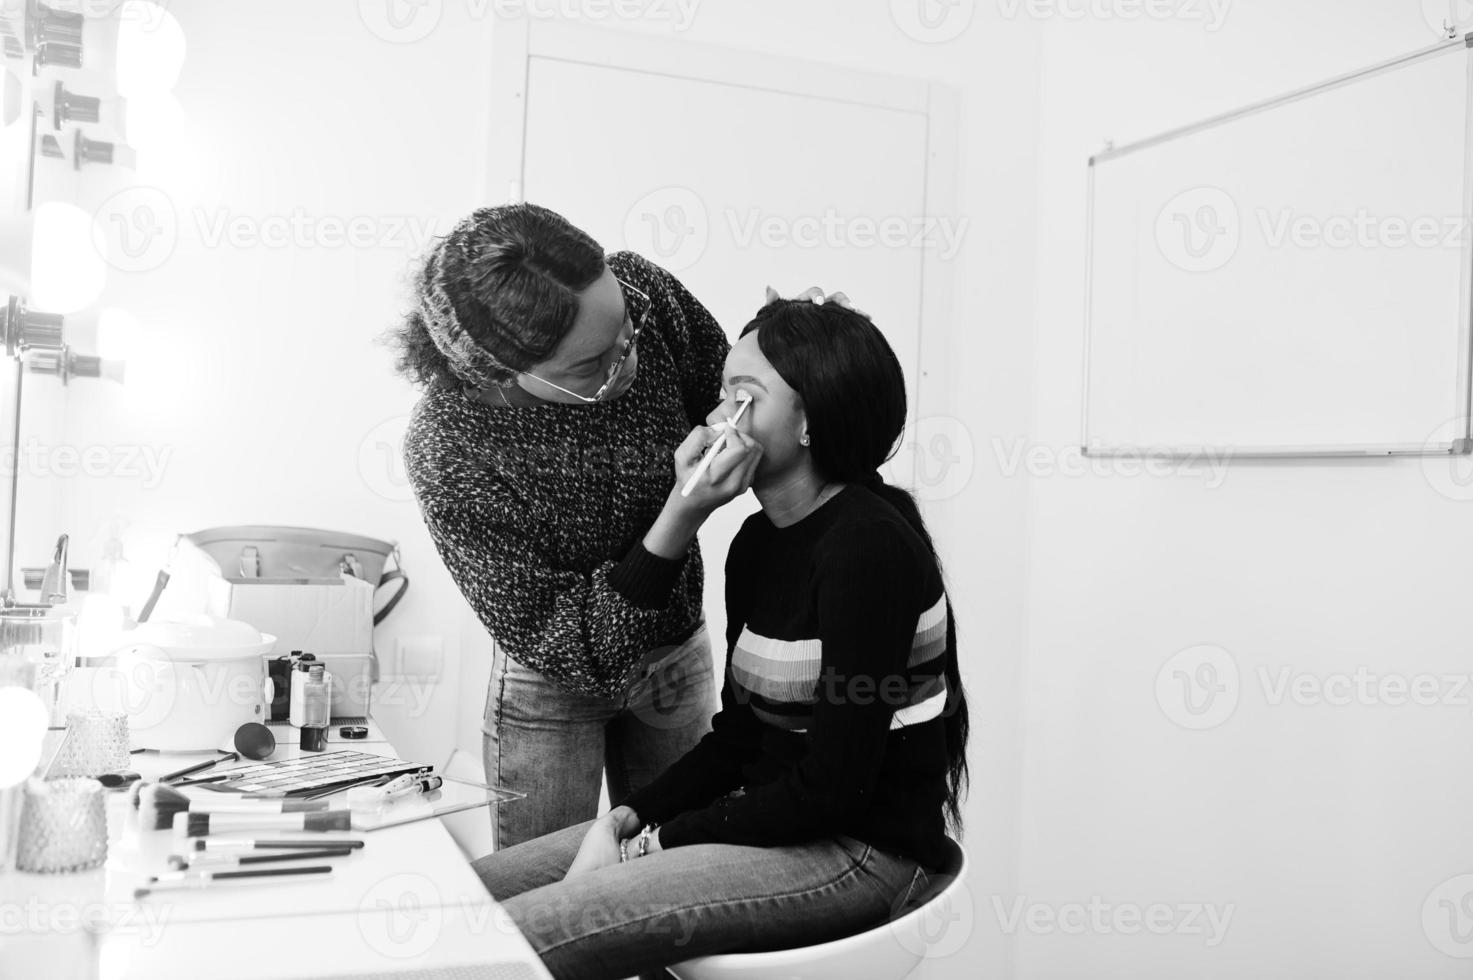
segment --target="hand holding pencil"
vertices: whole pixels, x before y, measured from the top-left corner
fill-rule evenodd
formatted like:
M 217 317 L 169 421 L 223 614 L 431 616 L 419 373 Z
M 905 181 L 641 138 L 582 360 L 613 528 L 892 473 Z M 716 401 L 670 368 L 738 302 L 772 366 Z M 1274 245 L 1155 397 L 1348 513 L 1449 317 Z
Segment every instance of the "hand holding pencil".
M 737 407 L 726 420 L 715 425 L 694 427 L 673 454 L 676 479 L 666 503 L 641 543 L 648 552 L 659 557 L 675 559 L 685 555 L 704 521 L 716 510 L 750 489 L 763 451 L 760 444 L 739 429 L 735 424 L 752 400 L 745 391 L 737 390 Z
M 679 510 L 691 509 L 705 515 L 745 492 L 751 485 L 762 454 L 762 446 L 741 430 L 739 423 L 753 399 L 745 392 L 737 392 L 737 407 L 725 420 L 714 425 L 696 427 L 674 453 L 677 491 L 672 493 L 671 502 Z
M 743 437 L 736 425 L 752 402 L 751 396 L 745 392 L 740 392 L 738 396 L 738 408 L 732 416 L 719 426 L 721 431 L 715 440 L 707 449 L 694 471 L 682 486 L 681 496 L 688 498 L 699 482 L 712 467 L 716 459 L 727 447 L 728 442 L 733 436 L 739 440 Z

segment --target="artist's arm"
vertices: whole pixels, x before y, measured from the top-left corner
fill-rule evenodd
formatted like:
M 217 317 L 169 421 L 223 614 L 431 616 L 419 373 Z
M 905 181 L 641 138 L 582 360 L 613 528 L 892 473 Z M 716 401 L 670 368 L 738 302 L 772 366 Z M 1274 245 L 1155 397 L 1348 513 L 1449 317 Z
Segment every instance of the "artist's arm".
M 711 512 L 748 488 L 761 452 L 756 443 L 741 435 L 721 454 L 691 496 L 682 498 L 674 488 L 654 526 L 622 556 L 602 562 L 587 573 L 568 569 L 555 552 L 558 535 L 551 532 L 558 518 L 510 489 L 515 481 L 497 481 L 501 461 L 488 457 L 467 468 L 454 436 L 416 418 L 406 434 L 406 464 L 429 534 L 457 586 L 488 630 L 519 663 L 554 676 L 575 692 L 607 697 L 620 694 L 645 652 L 675 631 L 701 618 L 698 602 L 689 599 L 688 576 L 699 574 L 694 534 Z M 677 488 L 693 469 L 712 430 L 694 429 L 674 454 Z
M 549 670 L 578 692 L 600 697 L 619 691 L 645 652 L 682 625 L 699 618 L 699 609 L 687 609 L 685 580 L 696 568 L 687 553 L 675 558 L 653 555 L 637 542 L 622 559 L 605 561 L 586 574 L 557 567 L 548 547 L 554 537 L 539 532 L 541 525 L 510 507 L 489 502 L 442 502 L 421 507 L 431 537 L 451 576 L 486 628 L 518 662 L 537 670 Z

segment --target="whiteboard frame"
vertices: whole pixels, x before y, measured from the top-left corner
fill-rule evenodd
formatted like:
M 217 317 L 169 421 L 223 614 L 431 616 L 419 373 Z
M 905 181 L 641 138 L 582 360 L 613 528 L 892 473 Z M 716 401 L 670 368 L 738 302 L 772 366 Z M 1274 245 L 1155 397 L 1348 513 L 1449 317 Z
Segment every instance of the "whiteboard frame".
M 1087 457 L 1108 457 L 1196 459 L 1208 454 L 1238 458 L 1280 458 L 1473 455 L 1473 234 L 1465 234 L 1460 287 L 1461 324 L 1459 330 L 1455 402 L 1461 412 L 1455 437 L 1448 441 L 1417 444 L 1351 444 L 1242 446 L 1091 444 L 1089 429 L 1095 238 L 1095 178 L 1097 165 L 1366 79 L 1420 61 L 1460 50 L 1466 52 L 1466 106 L 1473 112 L 1473 32 L 1409 54 L 1118 147 L 1111 145 L 1089 158 L 1087 166 L 1083 395 L 1081 405 L 1081 454 Z M 1473 118 L 1466 121 L 1463 215 L 1473 229 Z
M 925 119 L 926 135 L 923 204 L 925 216 L 956 215 L 958 205 L 961 96 L 953 87 L 917 78 L 889 75 L 741 49 L 575 23 L 496 15 L 491 19 L 490 116 L 484 135 L 485 184 L 477 193 L 491 202 L 523 202 L 528 81 L 532 59 L 547 59 L 774 91 L 913 114 Z M 957 260 L 944 260 L 935 248 L 922 248 L 920 256 L 920 292 L 916 315 L 919 345 L 915 363 L 902 365 L 914 382 L 915 402 L 908 407 L 905 438 L 915 438 L 916 428 L 934 407 L 945 405 L 944 391 L 951 368 L 945 331 L 953 321 Z M 908 488 L 918 488 L 919 453 L 912 452 L 909 466 L 897 465 L 896 475 L 908 472 Z M 902 443 L 895 459 L 906 449 Z

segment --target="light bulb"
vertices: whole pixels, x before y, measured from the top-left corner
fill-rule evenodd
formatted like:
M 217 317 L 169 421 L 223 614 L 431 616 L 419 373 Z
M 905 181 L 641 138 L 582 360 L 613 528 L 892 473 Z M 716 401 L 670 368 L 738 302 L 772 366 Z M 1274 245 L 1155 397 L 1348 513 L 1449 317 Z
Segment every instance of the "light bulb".
M 32 775 L 40 759 L 48 723 L 47 710 L 39 696 L 32 689 L 16 686 L 0 687 L 0 790 L 16 786 Z
M 137 317 L 123 309 L 111 307 L 102 310 L 97 321 L 97 355 L 105 360 L 126 361 L 138 329 Z
M 75 205 L 58 201 L 47 201 L 35 208 L 31 262 L 31 303 L 35 308 L 62 314 L 72 313 L 91 305 L 101 293 L 106 279 L 106 264 L 103 258 L 105 243 L 95 228 L 91 216 Z
M 4 68 L 0 73 L 0 127 L 9 126 L 21 117 L 23 85 L 19 76 L 9 68 Z
M 172 148 L 186 139 L 188 120 L 178 99 L 167 91 L 124 100 L 122 135 L 127 144 L 137 150 L 150 153 L 169 153 Z
M 173 87 L 182 68 L 186 52 L 185 36 L 177 20 L 163 7 L 140 0 L 128 0 L 117 11 L 116 85 L 118 93 L 127 99 L 165 93 Z

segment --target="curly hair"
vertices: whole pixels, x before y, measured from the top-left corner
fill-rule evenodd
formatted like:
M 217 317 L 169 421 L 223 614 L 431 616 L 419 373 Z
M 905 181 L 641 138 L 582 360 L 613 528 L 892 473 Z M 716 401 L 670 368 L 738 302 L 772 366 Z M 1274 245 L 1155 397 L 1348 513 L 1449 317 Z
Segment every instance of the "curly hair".
M 477 209 L 433 245 L 414 275 L 415 305 L 385 337 L 395 352 L 396 370 L 420 387 L 511 383 L 516 374 L 549 357 L 571 328 L 578 309 L 577 293 L 598 279 L 604 269 L 604 252 L 596 241 L 557 213 L 534 204 L 523 203 Z M 447 351 L 463 353 L 465 358 L 448 357 Z

